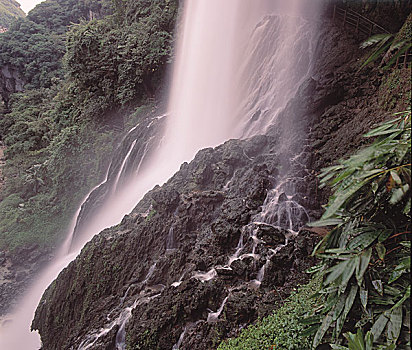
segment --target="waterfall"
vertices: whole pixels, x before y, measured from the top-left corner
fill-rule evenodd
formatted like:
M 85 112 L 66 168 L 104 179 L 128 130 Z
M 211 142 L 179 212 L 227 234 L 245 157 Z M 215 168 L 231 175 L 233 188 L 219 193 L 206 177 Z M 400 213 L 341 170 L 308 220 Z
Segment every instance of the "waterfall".
M 310 20 L 302 19 L 301 15 L 309 16 L 309 9 L 316 14 L 316 7 L 310 0 L 224 0 L 187 0 L 184 5 L 181 26 L 178 35 L 175 61 L 167 114 L 167 124 L 164 136 L 158 135 L 143 145 L 136 141 L 143 129 L 153 130 L 151 136 L 156 135 L 155 125 L 164 115 L 157 116 L 145 126 L 140 125 L 131 130 L 113 158 L 117 163 L 112 163 L 105 181 L 88 196 L 78 214 L 76 226 L 68 235 L 68 241 L 73 242 L 70 253 L 65 252 L 58 255 L 48 268 L 43 271 L 15 310 L 7 327 L 0 328 L 0 348 L 11 350 L 31 350 L 40 348 L 39 334 L 30 332 L 30 322 L 43 292 L 65 266 L 77 256 L 83 245 L 104 228 L 118 224 L 125 215 L 131 211 L 147 191 L 170 178 L 184 161 L 190 161 L 200 148 L 215 146 L 232 137 L 245 137 L 266 132 L 287 102 L 296 92 L 300 83 L 309 75 L 314 45 L 314 26 L 309 24 Z M 214 277 L 217 272 L 213 269 L 205 274 L 199 273 L 193 277 L 205 281 Z M 131 176 L 126 176 L 126 168 L 130 162 L 138 172 L 128 171 Z M 240 240 L 238 248 L 232 260 L 237 259 L 244 243 Z M 215 317 L 219 316 L 221 310 L 217 310 Z M 174 239 L 172 230 L 170 240 Z
M 316 22 L 309 21 L 301 17 L 295 17 L 290 14 L 282 15 L 277 14 L 265 17 L 254 30 L 245 50 L 247 54 L 241 68 L 241 74 L 237 77 L 239 89 L 242 97 L 237 114 L 240 121 L 236 127 L 241 137 L 248 137 L 253 135 L 265 133 L 275 121 L 278 115 L 296 93 L 302 82 L 310 76 L 317 36 Z M 251 71 L 249 67 L 255 67 L 255 70 Z

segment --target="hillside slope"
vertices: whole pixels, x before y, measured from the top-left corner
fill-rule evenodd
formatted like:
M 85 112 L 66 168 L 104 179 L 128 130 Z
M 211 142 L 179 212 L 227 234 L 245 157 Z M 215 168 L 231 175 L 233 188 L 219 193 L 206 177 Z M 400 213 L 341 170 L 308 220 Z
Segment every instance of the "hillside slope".
M 0 28 L 4 28 L 6 29 L 10 27 L 10 24 L 18 18 L 24 17 L 25 15 L 18 2 L 14 0 L 0 0 Z

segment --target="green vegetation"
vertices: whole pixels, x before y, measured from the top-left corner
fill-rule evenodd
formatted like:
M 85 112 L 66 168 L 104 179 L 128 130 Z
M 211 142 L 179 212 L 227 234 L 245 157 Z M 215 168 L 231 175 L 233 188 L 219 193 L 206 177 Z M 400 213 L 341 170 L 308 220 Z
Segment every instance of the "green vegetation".
M 314 278 L 310 283 L 304 286 L 300 287 L 296 293 L 292 293 L 282 306 L 271 315 L 259 321 L 255 324 L 243 330 L 237 338 L 227 340 L 220 344 L 217 350 L 250 350 L 273 349 L 291 349 L 298 349 L 302 350 L 306 349 L 310 349 L 311 341 L 305 334 L 307 327 L 302 321 L 305 314 L 309 313 L 316 305 L 317 300 L 311 297 L 319 288 L 319 278 Z
M 71 82 L 78 90 L 77 97 L 82 105 L 87 103 L 89 110 L 89 114 L 99 118 L 102 111 L 112 108 L 116 108 L 132 102 L 142 96 L 153 96 L 155 89 L 160 83 L 164 68 L 171 55 L 172 37 L 177 9 L 177 1 L 166 1 L 160 0 L 152 1 L 141 0 L 126 2 L 125 7 L 118 7 L 115 15 L 103 21 L 92 21 L 86 24 L 72 27 L 67 39 L 67 53 L 65 57 L 66 68 Z
M 395 112 L 407 109 L 410 105 L 411 97 L 411 84 L 410 69 L 392 69 L 391 71 L 384 75 L 382 81 L 381 85 L 379 89 L 379 102 L 382 107 L 386 110 Z
M 319 321 L 313 344 L 315 348 L 326 336 L 333 344 L 333 349 L 345 349 L 341 345 L 343 331 L 358 328 L 358 334 L 344 334 L 348 340 L 350 349 L 356 349 L 352 343 L 358 343 L 360 349 L 365 348 L 359 345 L 366 341 L 369 348 L 385 349 L 410 347 L 409 339 L 410 329 L 409 319 L 410 301 L 410 214 L 411 200 L 410 196 L 411 178 L 411 111 L 399 113 L 397 118 L 383 124 L 364 136 L 377 138 L 373 144 L 337 165 L 325 169 L 321 175 L 323 184 L 330 184 L 334 192 L 320 221 L 313 224 L 319 226 L 335 226 L 316 247 L 315 253 L 322 261 L 318 268 L 324 272 L 324 278 L 319 295 L 323 296 L 323 307 L 312 318 L 315 322 Z M 367 332 L 364 340 L 363 333 Z
M 110 13 L 111 11 L 111 0 L 47 0 L 39 4 L 32 10 L 28 13 L 28 19 L 35 23 L 42 25 L 50 31 L 59 35 L 61 34 L 65 34 L 68 26 L 82 21 L 86 21 L 93 18 L 100 18 Z
M 0 247 L 11 249 L 29 243 L 54 244 L 65 230 L 81 199 L 90 188 L 98 182 L 108 164 L 108 159 L 121 131 L 117 126 L 130 124 L 124 117 L 136 110 L 129 118 L 138 117 L 152 105 L 148 100 L 160 85 L 164 67 L 170 58 L 172 33 L 178 8 L 176 0 L 158 1 L 113 1 L 113 14 L 86 22 L 80 22 L 88 18 L 90 10 L 98 18 L 108 13 L 108 1 L 88 0 L 48 0 L 31 11 L 26 19 L 18 20 L 8 32 L 0 35 L 0 45 L 7 49 L 0 52 L 0 66 L 7 65 L 17 70 L 25 82 L 25 92 L 14 93 L 0 111 L 0 136 L 6 147 L 6 165 L 2 171 L 6 180 L 0 196 Z M 72 21 L 78 24 L 67 27 Z
M 13 21 L 14 22 L 17 18 L 24 17 L 25 15 L 23 11 L 22 11 L 18 2 L 14 0 L 0 0 L 0 27 L 9 28 Z
M 16 21 L 6 33 L 0 34 L 0 45 L 2 49 L 0 53 L 0 67 L 9 66 L 16 69 L 25 83 L 25 90 L 37 88 L 49 88 L 63 78 L 64 73 L 61 60 L 65 52 L 65 35 L 69 25 L 88 19 L 91 10 L 99 14 L 104 12 L 106 0 L 48 0 L 36 6 L 27 16 Z
M 0 34 L 0 44 L 2 48 L 0 55 L 0 66 L 10 66 L 16 68 L 20 73 L 22 78 L 26 83 L 26 89 L 42 87 L 50 87 L 54 78 L 62 78 L 61 64 L 60 60 L 64 53 L 64 42 L 62 38 L 47 30 L 44 26 L 31 21 L 26 17 L 15 22 L 8 32 Z
M 360 69 L 361 69 L 379 58 L 384 54 L 380 64 L 382 65 L 385 70 L 390 68 L 400 57 L 409 51 L 412 46 L 411 37 L 412 39 L 412 14 L 410 14 L 401 29 L 396 35 L 392 34 L 378 34 L 369 38 L 361 44 L 360 48 L 365 48 L 375 46 L 375 49 L 372 53 L 361 66 Z

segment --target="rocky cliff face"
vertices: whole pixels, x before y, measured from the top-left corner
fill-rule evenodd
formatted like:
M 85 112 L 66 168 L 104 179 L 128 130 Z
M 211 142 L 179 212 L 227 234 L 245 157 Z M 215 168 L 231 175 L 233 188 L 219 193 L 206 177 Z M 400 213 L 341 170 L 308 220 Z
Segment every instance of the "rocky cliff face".
M 85 246 L 79 257 L 66 268 L 46 291 L 37 310 L 33 325 L 41 334 L 44 349 L 124 349 L 126 345 L 131 349 L 212 349 L 224 338 L 235 335 L 239 329 L 272 311 L 299 284 L 308 279 L 304 271 L 315 262 L 309 256 L 319 236 L 302 228 L 307 220 L 319 217 L 327 194 L 318 189 L 316 175 L 321 168 L 361 146 L 364 141 L 360 135 L 386 116 L 381 106 L 382 73 L 375 67 L 358 72 L 358 60 L 363 56 L 354 37 L 325 21 L 318 51 L 319 59 L 313 76 L 301 86 L 296 97 L 290 101 L 276 123 L 267 134 L 244 140 L 231 140 L 218 147 L 201 150 L 190 164 L 183 164 L 180 169 L 164 186 L 154 188 L 118 226 L 105 230 Z M 298 138 L 293 147 L 284 147 L 284 136 L 293 125 Z M 268 207 L 271 198 L 276 198 L 276 206 L 271 208 L 272 217 L 268 217 Z M 294 213 L 290 230 L 287 213 Z
M 18 71 L 12 67 L 7 65 L 0 68 L 0 95 L 7 108 L 11 94 L 18 92 L 22 92 L 24 87 L 25 82 Z

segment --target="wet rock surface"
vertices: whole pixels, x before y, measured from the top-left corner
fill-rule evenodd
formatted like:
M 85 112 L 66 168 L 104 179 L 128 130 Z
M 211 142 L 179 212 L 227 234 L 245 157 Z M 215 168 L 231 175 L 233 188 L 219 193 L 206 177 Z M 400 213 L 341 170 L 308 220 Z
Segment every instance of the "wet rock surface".
M 213 349 L 224 339 L 237 334 L 240 329 L 273 311 L 296 286 L 307 281 L 306 269 L 316 262 L 309 256 L 320 237 L 317 233 L 301 229 L 308 220 L 318 218 L 327 194 L 319 189 L 316 175 L 322 168 L 364 144 L 361 134 L 383 118 L 377 99 L 380 73 L 374 68 L 357 73 L 360 54 L 356 39 L 325 22 L 323 39 L 318 48 L 320 58 L 312 78 L 305 82 L 266 135 L 244 140 L 231 140 L 218 147 L 201 150 L 190 164 L 184 163 L 176 174 L 164 185 L 153 189 L 119 225 L 103 231 L 84 247 L 79 257 L 66 268 L 46 291 L 36 312 L 33 327 L 41 332 L 44 349 L 113 349 L 127 345 L 134 349 Z M 301 142 L 279 143 L 292 125 L 296 125 L 294 134 Z M 276 199 L 273 217 L 266 212 L 270 197 Z M 290 224 L 287 214 L 294 210 L 298 214 Z
M 24 86 L 26 82 L 24 80 L 22 75 L 15 68 L 8 65 L 0 67 L 0 95 L 7 106 L 10 99 L 11 94 L 23 91 Z
M 276 222 L 269 224 L 254 221 L 263 219 L 262 207 L 270 191 L 279 183 L 278 170 L 281 155 L 277 136 L 266 135 L 246 140 L 231 140 L 214 149 L 210 148 L 200 151 L 191 163 L 184 163 L 176 174 L 162 187 L 156 186 L 118 226 L 105 230 L 86 245 L 79 257 L 64 270 L 46 292 L 36 314 L 33 326 L 41 331 L 44 348 L 76 348 L 81 344 L 97 349 L 110 348 L 111 344 L 122 344 L 122 339 L 131 346 L 143 349 L 170 349 L 181 340 L 180 349 L 209 349 L 217 346 L 223 338 L 251 322 L 270 313 L 276 304 L 307 278 L 303 271 L 314 262 L 307 256 L 312 252 L 297 243 L 300 235 L 276 226 Z M 288 167 L 302 173 L 302 177 L 292 177 L 295 186 L 301 188 L 300 196 L 315 196 L 314 187 L 304 185 L 311 172 L 294 160 Z M 274 249 L 281 255 L 284 249 L 288 249 L 288 260 L 284 263 L 288 277 L 276 267 Z M 123 316 L 127 307 L 131 309 L 128 321 L 123 324 Z M 320 208 L 316 206 L 306 208 L 309 217 Z M 308 234 L 304 240 L 317 241 L 317 235 Z M 283 202 L 293 202 L 284 194 Z

